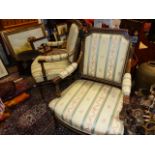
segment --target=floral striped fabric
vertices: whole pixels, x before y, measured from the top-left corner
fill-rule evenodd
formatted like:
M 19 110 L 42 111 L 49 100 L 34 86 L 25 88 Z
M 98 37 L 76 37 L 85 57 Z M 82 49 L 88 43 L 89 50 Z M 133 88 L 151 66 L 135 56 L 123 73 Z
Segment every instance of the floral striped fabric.
M 59 61 L 65 59 L 69 58 L 68 57 L 68 53 L 64 53 L 55 55 L 51 55 L 47 56 L 49 55 L 45 56 L 39 56 L 38 61 L 43 60 L 48 61 L 46 62 Z
M 77 68 L 78 64 L 76 63 L 72 63 L 72 64 L 68 66 L 65 70 L 58 74 L 58 76 L 62 78 L 63 79 L 72 74 Z
M 67 50 L 69 55 L 73 55 L 69 57 L 69 59 L 72 63 L 73 62 L 74 56 L 74 52 L 77 52 L 75 51 L 76 49 L 76 45 L 78 40 L 79 32 L 79 27 L 74 23 L 73 23 L 70 28 L 70 30 L 67 40 L 67 45 L 66 50 Z
M 47 79 L 50 80 L 60 75 L 62 77 L 66 77 L 66 71 L 65 71 L 68 66 L 73 62 L 74 58 L 74 53 L 77 52 L 76 49 L 76 45 L 78 41 L 79 32 L 79 28 L 74 22 L 71 26 L 67 41 L 67 45 L 66 49 L 53 49 L 52 51 L 52 55 L 44 56 L 38 56 L 33 62 L 31 66 L 31 72 L 33 77 L 37 83 L 42 82 L 44 81 L 43 74 L 42 72 L 40 63 L 37 61 L 41 60 L 45 60 L 46 61 L 44 64 L 45 69 L 46 73 Z M 69 72 L 71 67 L 72 68 L 77 68 L 77 66 L 73 65 L 73 67 L 72 66 L 69 68 Z M 49 46 L 50 44 L 52 45 L 54 43 L 50 42 L 49 41 Z
M 125 73 L 124 77 L 123 78 L 122 87 L 122 91 L 125 96 L 130 96 L 131 90 L 131 85 L 132 81 L 131 78 L 131 74 L 129 73 Z
M 119 120 L 119 112 L 121 111 L 123 99 L 121 90 L 115 87 L 113 87 L 96 82 L 94 82 L 86 80 L 77 80 L 71 85 L 63 92 L 61 97 L 55 99 L 50 102 L 49 107 L 55 112 L 56 116 L 70 126 L 85 133 L 92 134 L 123 134 L 123 122 Z
M 129 40 L 126 39 L 123 35 L 119 34 L 112 34 L 96 33 L 92 33 L 92 34 L 86 37 L 85 44 L 84 58 L 83 73 L 85 75 L 94 76 L 92 77 L 100 78 L 118 83 L 121 83 L 121 80 L 123 75 L 123 71 L 125 64 L 128 49 L 129 45 Z
M 65 59 L 63 60 L 52 62 L 46 62 L 45 61 L 44 66 L 46 73 L 47 79 L 50 80 L 56 77 L 67 68 L 70 64 L 71 63 L 67 60 L 69 59 Z M 33 77 L 37 83 L 45 81 L 44 80 L 43 75 L 40 63 L 37 61 L 43 56 L 38 56 L 33 62 L 31 66 L 31 72 Z

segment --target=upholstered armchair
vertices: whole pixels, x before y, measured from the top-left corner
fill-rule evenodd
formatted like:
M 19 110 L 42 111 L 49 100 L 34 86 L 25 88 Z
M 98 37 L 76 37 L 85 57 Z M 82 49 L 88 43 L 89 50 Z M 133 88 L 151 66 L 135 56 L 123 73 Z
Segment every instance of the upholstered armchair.
M 79 35 L 79 27 L 77 24 L 73 23 L 70 28 L 69 34 L 67 40 L 66 49 L 63 49 L 55 48 L 51 51 L 50 55 L 41 55 L 37 57 L 36 58 L 33 62 L 31 66 L 31 71 L 32 75 L 35 80 L 37 84 L 40 83 L 47 81 L 55 81 L 54 79 L 59 77 L 62 79 L 66 78 L 76 70 L 78 65 L 77 62 L 79 46 L 80 42 Z M 57 41 L 53 42 L 48 42 L 48 46 L 58 46 L 63 44 L 63 41 Z M 56 93 L 58 97 L 60 95 L 59 91 L 58 82 L 56 82 Z
M 82 58 L 80 62 L 80 79 L 74 82 L 66 89 L 62 92 L 61 97 L 55 99 L 50 102 L 49 105 L 55 116 L 56 120 L 59 120 L 72 129 L 78 132 L 85 134 L 123 134 L 124 130 L 123 121 L 121 120 L 119 115 L 122 109 L 124 104 L 128 104 L 130 95 L 131 87 L 131 81 L 130 66 L 131 60 L 129 59 L 130 55 L 129 53 L 130 49 L 130 41 L 128 35 L 125 30 L 96 29 L 91 29 L 88 33 L 85 38 L 84 45 L 81 51 Z M 56 80 L 60 81 L 60 78 Z

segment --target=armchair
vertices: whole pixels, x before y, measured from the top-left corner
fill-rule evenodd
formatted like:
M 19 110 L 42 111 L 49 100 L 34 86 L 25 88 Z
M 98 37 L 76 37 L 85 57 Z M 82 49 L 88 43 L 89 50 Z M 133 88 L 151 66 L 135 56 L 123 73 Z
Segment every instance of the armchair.
M 66 49 L 59 49 L 57 48 L 53 49 L 50 55 L 41 55 L 37 57 L 36 58 L 33 62 L 31 66 L 31 71 L 32 75 L 36 82 L 37 83 L 41 83 L 47 81 L 54 81 L 55 78 L 60 77 L 63 79 L 70 75 L 73 71 L 74 72 L 77 67 L 77 63 L 76 62 L 78 53 L 79 37 L 79 28 L 77 24 L 73 23 L 70 28 L 69 35 L 68 34 Z M 54 42 L 48 42 L 48 46 L 51 46 L 62 45 L 63 41 L 58 41 Z M 59 87 L 59 85 L 57 81 L 56 84 L 56 91 L 57 96 L 60 96 Z
M 81 56 L 82 58 L 80 62 L 80 76 L 81 78 L 73 83 L 66 89 L 62 92 L 61 97 L 55 99 L 50 102 L 49 106 L 53 112 L 56 118 L 64 124 L 74 130 L 83 134 L 123 134 L 124 130 L 123 121 L 119 119 L 119 114 L 124 104 L 128 104 L 131 88 L 131 76 L 130 72 L 131 60 L 129 57 L 130 41 L 128 35 L 125 30 L 121 30 L 101 29 L 94 28 L 89 31 L 85 38 L 84 45 L 81 52 Z M 61 79 L 57 79 L 58 81 Z

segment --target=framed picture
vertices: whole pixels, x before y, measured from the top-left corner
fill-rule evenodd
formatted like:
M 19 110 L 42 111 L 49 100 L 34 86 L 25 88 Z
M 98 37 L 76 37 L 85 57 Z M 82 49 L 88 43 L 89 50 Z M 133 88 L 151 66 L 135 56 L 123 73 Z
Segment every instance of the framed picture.
M 36 39 L 41 38 L 46 36 L 45 31 L 45 29 L 43 25 L 41 24 L 39 24 L 34 26 L 24 27 L 7 31 L 3 32 L 2 36 L 4 41 L 5 41 L 7 46 L 9 50 L 11 55 L 16 58 L 18 59 L 17 56 L 18 54 L 23 52 L 26 51 L 32 50 L 32 48 L 29 41 L 30 38 Z
M 1 58 L 0 59 L 0 78 L 2 78 L 8 75 L 8 73 L 7 69 L 6 69 L 4 64 Z
M 57 28 L 58 36 L 60 40 L 66 40 L 67 38 L 67 33 L 68 31 L 67 24 L 65 23 L 61 24 L 60 24 L 56 26 Z
M 46 44 L 48 43 L 48 39 L 46 37 L 43 37 L 36 39 L 32 41 L 31 42 L 31 46 L 33 50 L 39 50 L 41 45 Z
M 40 38 L 30 41 L 31 46 L 33 50 L 37 50 L 39 52 L 43 53 L 48 52 L 52 50 L 52 47 L 47 45 L 48 41 L 49 40 L 45 37 L 41 37 L 43 38 Z

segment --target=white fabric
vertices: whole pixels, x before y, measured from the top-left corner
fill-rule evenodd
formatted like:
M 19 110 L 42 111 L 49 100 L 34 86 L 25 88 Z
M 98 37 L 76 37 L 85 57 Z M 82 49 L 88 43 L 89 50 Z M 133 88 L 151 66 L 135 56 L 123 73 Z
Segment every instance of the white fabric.
M 119 118 L 119 112 L 121 111 L 122 107 L 123 99 L 122 92 L 120 89 L 99 83 L 86 80 L 77 80 L 64 91 L 62 93 L 60 98 L 57 98 L 53 100 L 49 103 L 49 107 L 54 111 L 57 117 L 70 126 L 78 130 L 88 134 L 123 134 L 124 129 L 123 124 L 123 123 Z
M 77 25 L 73 23 L 70 28 L 69 34 L 67 40 L 67 45 L 66 50 L 68 51 L 69 55 L 72 54 L 74 54 L 77 41 L 78 41 L 79 29 Z M 71 62 L 73 61 L 72 59 Z
M 130 96 L 131 90 L 131 74 L 129 73 L 125 73 L 124 77 L 123 78 L 122 87 L 122 91 L 125 96 Z
M 64 41 L 50 41 L 46 44 L 49 46 L 58 46 L 63 45 Z
M 85 44 L 84 58 L 83 73 L 84 75 L 88 75 L 93 77 L 100 78 L 121 84 L 121 80 L 123 75 L 123 71 L 125 64 L 126 59 L 129 46 L 129 40 L 124 37 L 124 35 L 118 34 L 98 33 L 94 32 L 86 37 Z
M 59 61 L 67 58 L 68 57 L 68 53 L 64 53 L 62 54 L 53 55 L 43 56 L 39 56 L 38 61 L 40 60 L 44 60 L 48 62 L 55 61 Z
M 64 68 L 66 69 L 57 75 L 63 79 L 72 74 L 77 68 L 78 64 L 77 63 L 73 63 L 66 68 Z
M 46 75 L 48 80 L 50 80 L 58 76 L 58 74 L 65 70 L 65 68 L 66 68 L 70 65 L 70 61 L 69 63 L 68 59 L 63 59 L 63 60 L 52 62 L 46 62 L 44 63 L 44 67 L 46 71 Z M 41 82 L 45 81 L 44 80 L 41 67 L 40 63 L 37 61 L 43 56 L 38 56 L 33 62 L 31 66 L 31 72 L 33 77 L 37 83 Z
M 40 60 L 45 60 L 44 66 L 46 73 L 47 79 L 50 80 L 54 78 L 59 75 L 63 78 L 67 75 L 65 71 L 64 73 L 64 70 L 68 67 L 68 73 L 70 74 L 73 67 L 74 70 L 75 69 L 78 67 L 75 64 L 70 67 L 69 68 L 68 66 L 70 65 L 70 62 L 73 62 L 75 50 L 76 50 L 76 44 L 78 40 L 79 30 L 78 26 L 77 25 L 73 23 L 71 26 L 69 34 L 67 41 L 67 46 L 65 50 L 59 49 L 53 49 L 52 52 L 57 54 L 45 56 L 38 56 L 33 62 L 31 66 L 31 72 L 33 77 L 37 83 L 42 82 L 44 81 L 42 72 L 40 63 L 37 62 Z M 59 41 L 55 42 L 49 42 L 48 45 L 51 46 L 55 46 L 60 45 L 64 42 L 62 41 Z M 61 54 L 61 50 L 63 53 L 64 54 Z M 65 51 L 67 53 L 64 53 Z

